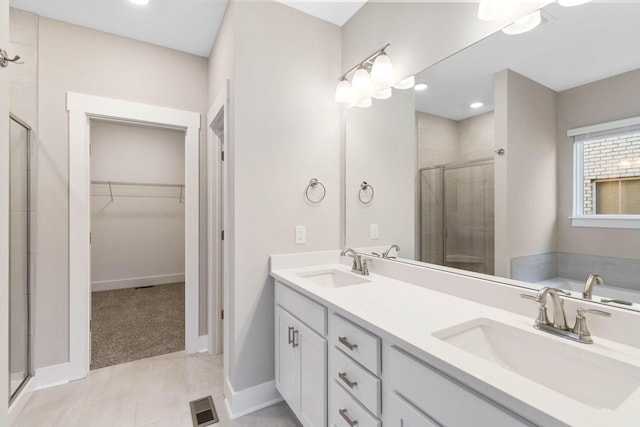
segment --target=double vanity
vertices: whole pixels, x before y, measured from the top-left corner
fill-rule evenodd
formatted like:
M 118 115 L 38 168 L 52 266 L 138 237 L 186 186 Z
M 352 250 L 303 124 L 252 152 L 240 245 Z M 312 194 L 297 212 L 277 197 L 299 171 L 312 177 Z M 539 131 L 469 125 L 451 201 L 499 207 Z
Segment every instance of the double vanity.
M 610 337 L 602 333 L 629 314 L 614 307 L 608 311 L 611 317 L 588 318 L 593 333 L 593 344 L 582 343 L 534 328 L 539 316 L 533 290 L 489 283 L 485 279 L 385 260 L 352 254 L 359 261 L 360 271 L 352 271 L 353 258 L 340 255 L 340 250 L 310 253 L 271 256 L 271 274 L 275 280 L 275 315 L 276 387 L 304 426 L 368 427 L 463 426 L 562 426 L 634 425 L 640 415 L 640 349 L 633 343 Z M 578 304 L 560 295 L 560 306 L 572 327 L 578 308 L 594 309 L 588 302 Z M 549 323 L 553 325 L 552 307 L 549 303 Z M 364 264 L 368 265 L 367 276 L 361 271 Z

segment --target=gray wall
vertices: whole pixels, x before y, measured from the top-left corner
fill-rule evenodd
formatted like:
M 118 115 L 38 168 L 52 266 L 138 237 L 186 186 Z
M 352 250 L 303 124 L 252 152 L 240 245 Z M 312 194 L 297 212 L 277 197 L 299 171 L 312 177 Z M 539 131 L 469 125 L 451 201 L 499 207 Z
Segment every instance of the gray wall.
M 228 7 L 221 33 L 213 49 L 210 62 L 210 103 L 215 100 L 225 79 L 231 79 L 231 119 L 229 165 L 232 169 L 230 206 L 233 223 L 226 227 L 233 257 L 229 321 L 230 334 L 229 367 L 231 385 L 236 392 L 274 379 L 273 282 L 268 275 L 268 258 L 270 254 L 334 249 L 341 244 L 340 231 L 341 169 L 340 142 L 341 108 L 332 98 L 340 69 L 340 28 L 274 2 L 254 3 L 232 2 Z M 315 205 L 306 202 L 304 191 L 310 179 L 316 177 L 326 186 L 327 194 L 322 203 Z M 307 226 L 307 244 L 294 244 L 295 225 Z
M 573 227 L 569 219 L 572 215 L 573 155 L 573 140 L 566 135 L 568 129 L 633 117 L 640 116 L 640 70 L 629 72 L 558 93 L 558 125 L 557 130 L 558 152 L 558 251 L 634 259 L 640 259 L 640 230 L 628 229 Z
M 557 186 L 556 133 L 556 92 L 510 70 L 503 70 L 495 75 L 495 95 L 496 149 L 504 148 L 505 156 L 495 156 L 495 275 L 511 278 L 511 258 L 556 251 L 556 191 Z
M 200 112 L 206 112 L 207 59 L 41 17 L 39 23 L 39 138 L 36 224 L 38 232 L 36 279 L 36 322 L 37 340 L 35 348 L 35 367 L 43 367 L 68 361 L 69 331 L 68 319 L 69 315 L 68 298 L 69 281 L 68 264 L 68 124 L 66 108 L 66 92 L 71 91 Z M 200 325 L 206 332 L 206 318 L 200 318 Z M 203 131 L 200 140 L 205 141 Z

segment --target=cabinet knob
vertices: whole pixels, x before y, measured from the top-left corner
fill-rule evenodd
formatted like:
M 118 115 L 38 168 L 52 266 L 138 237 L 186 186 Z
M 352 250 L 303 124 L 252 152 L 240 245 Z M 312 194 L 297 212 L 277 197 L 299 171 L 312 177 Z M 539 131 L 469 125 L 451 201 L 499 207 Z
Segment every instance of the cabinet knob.
M 351 427 L 352 427 L 358 424 L 358 421 L 356 420 L 352 420 L 347 411 L 347 409 L 339 409 L 339 413 L 342 417 L 349 425 Z
M 356 346 L 358 345 L 349 342 L 347 338 L 348 337 L 339 337 L 339 339 L 338 341 L 350 350 L 352 351 L 359 346 Z

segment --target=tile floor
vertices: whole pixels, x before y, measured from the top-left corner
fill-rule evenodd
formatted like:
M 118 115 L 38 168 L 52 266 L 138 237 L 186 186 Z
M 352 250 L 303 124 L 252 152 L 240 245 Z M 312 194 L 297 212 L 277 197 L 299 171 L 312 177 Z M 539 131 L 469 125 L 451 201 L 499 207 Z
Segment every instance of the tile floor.
M 215 427 L 299 427 L 299 423 L 286 404 L 281 403 L 230 421 L 224 405 L 222 363 L 222 355 L 212 356 L 201 354 L 188 356 L 183 351 L 90 371 L 88 378 L 34 392 L 12 427 L 126 427 L 192 427 L 188 402 L 209 395 L 213 397 L 220 420 Z

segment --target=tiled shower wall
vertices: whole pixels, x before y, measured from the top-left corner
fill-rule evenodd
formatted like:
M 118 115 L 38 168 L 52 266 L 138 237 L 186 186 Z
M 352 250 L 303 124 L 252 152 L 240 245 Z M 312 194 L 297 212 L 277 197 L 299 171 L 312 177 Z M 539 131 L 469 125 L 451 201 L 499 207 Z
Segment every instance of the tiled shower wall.
M 28 150 L 30 162 L 27 166 L 30 184 L 30 198 L 28 206 L 28 212 L 30 228 L 29 262 L 28 267 L 30 282 L 28 297 L 30 301 L 34 301 L 35 255 L 35 214 L 36 210 L 35 199 L 36 190 L 34 186 L 37 166 L 37 127 L 38 123 L 37 66 L 37 16 L 32 13 L 10 8 L 10 36 L 7 51 L 10 56 L 19 55 L 23 64 L 12 64 L 7 68 L 9 75 L 9 111 L 32 128 Z M 29 333 L 29 340 L 33 344 L 34 330 L 33 306 L 30 314 L 29 312 L 31 329 Z M 21 345 L 12 343 L 13 347 L 17 348 Z M 26 223 L 26 216 L 22 213 Z

